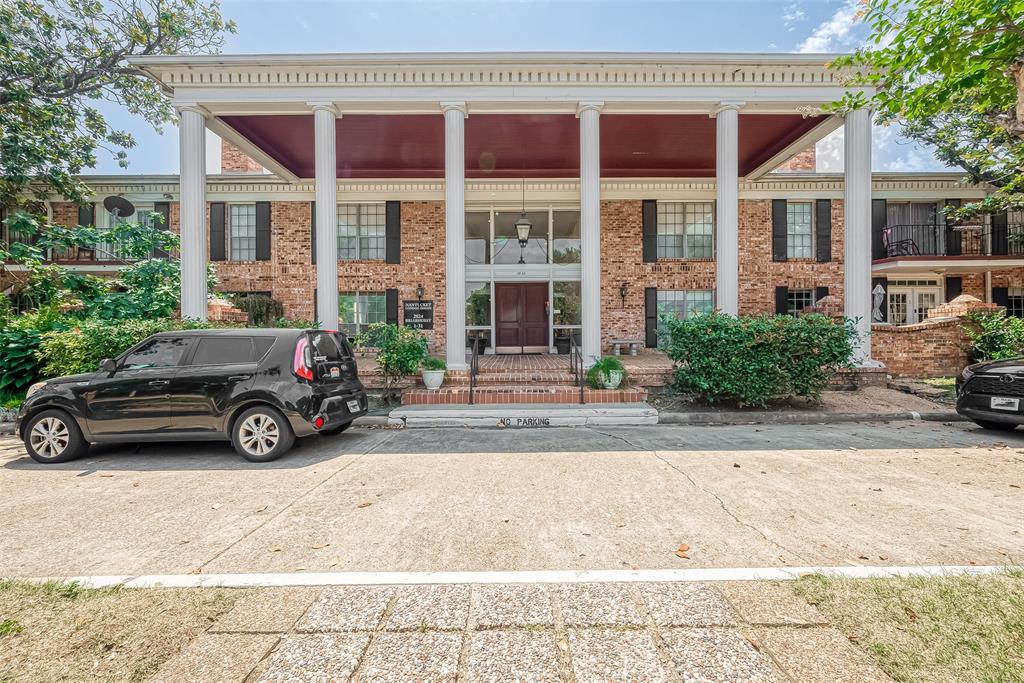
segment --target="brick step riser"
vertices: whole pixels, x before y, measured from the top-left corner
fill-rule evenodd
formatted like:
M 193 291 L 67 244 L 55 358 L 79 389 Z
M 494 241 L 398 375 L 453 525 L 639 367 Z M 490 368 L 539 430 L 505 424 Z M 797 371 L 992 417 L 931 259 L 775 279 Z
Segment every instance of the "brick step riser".
M 551 391 L 518 391 L 478 389 L 474 392 L 474 402 L 482 404 L 579 403 L 579 390 L 571 387 L 558 387 Z M 419 390 L 404 392 L 403 397 L 403 405 L 426 405 L 469 404 L 469 389 L 443 389 L 436 391 Z M 585 403 L 631 403 L 643 401 L 647 398 L 644 390 L 585 390 Z

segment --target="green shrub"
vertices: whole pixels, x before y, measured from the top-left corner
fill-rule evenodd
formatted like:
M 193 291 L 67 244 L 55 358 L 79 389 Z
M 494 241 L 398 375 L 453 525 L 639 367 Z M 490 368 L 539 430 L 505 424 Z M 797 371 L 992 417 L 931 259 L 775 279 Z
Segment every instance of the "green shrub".
M 968 354 L 973 362 L 1014 358 L 1024 354 L 1024 319 L 1006 315 L 1004 310 L 991 313 L 978 312 L 966 315 L 967 323 L 963 325 L 963 329 L 970 343 Z
M 618 371 L 622 373 L 622 382 L 621 386 L 626 383 L 628 375 L 620 358 L 616 356 L 604 356 L 596 361 L 587 371 L 585 377 L 588 385 L 594 389 L 603 389 L 608 374 L 613 371 Z
M 0 332 L 0 394 L 21 394 L 39 377 L 41 364 L 36 354 L 43 336 L 35 329 L 24 329 L 8 328 Z
M 275 327 L 278 320 L 282 320 L 284 311 L 281 303 L 270 296 L 256 294 L 247 296 L 230 296 L 232 304 L 249 315 L 248 325 L 258 327 Z
M 280 317 L 273 321 L 272 327 L 283 328 L 306 329 L 319 329 L 320 326 L 318 322 L 304 319 Z
M 422 361 L 421 365 L 424 370 L 432 371 L 443 370 L 447 369 L 446 361 L 444 359 L 435 357 L 427 357 Z
M 162 318 L 164 319 L 111 321 L 92 319 L 83 321 L 76 328 L 44 333 L 39 353 L 43 365 L 42 372 L 48 378 L 96 371 L 100 360 L 117 356 L 135 344 L 156 333 L 169 330 L 206 328 L 212 326 L 206 323 Z
M 852 324 L 838 325 L 825 316 L 813 314 L 798 317 L 765 315 L 736 317 L 720 313 L 697 314 L 684 320 L 666 317 L 661 321 L 665 329 L 661 346 L 675 365 L 674 385 L 677 390 L 693 393 L 710 402 L 730 400 L 742 405 L 765 405 L 772 400 L 797 396 L 817 400 L 837 370 L 849 364 L 856 334 Z
M 377 349 L 377 372 L 382 376 L 383 393 L 385 401 L 390 402 L 397 398 L 396 385 L 406 376 L 415 374 L 427 356 L 428 342 L 424 334 L 417 329 L 386 323 L 374 323 L 356 338 L 356 345 L 361 348 L 372 347 Z

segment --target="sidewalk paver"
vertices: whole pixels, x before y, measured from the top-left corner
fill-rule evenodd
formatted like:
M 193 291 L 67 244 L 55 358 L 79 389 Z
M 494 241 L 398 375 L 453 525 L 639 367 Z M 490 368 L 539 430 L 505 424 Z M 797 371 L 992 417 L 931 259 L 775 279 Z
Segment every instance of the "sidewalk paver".
M 785 584 L 766 582 L 667 582 L 663 583 L 623 583 L 367 586 L 272 589 L 254 591 L 168 662 L 154 680 L 230 683 L 382 682 L 446 682 L 451 681 L 557 683 L 771 683 L 789 681 L 805 683 L 886 682 L 889 678 Z

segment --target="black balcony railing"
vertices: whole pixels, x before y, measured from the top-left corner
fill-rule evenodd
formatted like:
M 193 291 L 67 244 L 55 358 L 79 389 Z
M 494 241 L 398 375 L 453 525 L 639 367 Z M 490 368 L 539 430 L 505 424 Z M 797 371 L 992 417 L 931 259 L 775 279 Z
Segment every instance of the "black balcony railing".
M 981 225 L 977 224 L 936 225 L 931 224 L 898 224 L 886 226 L 878 231 L 874 238 L 873 259 L 925 256 L 1024 256 L 1024 224 Z

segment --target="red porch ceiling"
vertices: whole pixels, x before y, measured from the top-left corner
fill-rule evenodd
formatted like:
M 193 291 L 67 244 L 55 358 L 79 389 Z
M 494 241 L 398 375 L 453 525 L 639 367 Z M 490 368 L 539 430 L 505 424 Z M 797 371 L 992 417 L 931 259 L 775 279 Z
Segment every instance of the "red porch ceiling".
M 705 115 L 602 115 L 601 120 L 601 171 L 603 177 L 713 177 L 715 173 L 715 120 Z M 472 178 L 577 177 L 579 164 L 579 123 L 572 115 L 471 115 L 466 121 L 466 176 Z M 441 115 L 347 115 L 337 121 L 337 174 L 339 178 L 441 178 L 444 174 L 444 124 Z M 314 140 L 313 117 L 304 115 L 270 115 L 266 116 L 222 116 L 223 121 L 299 177 L 314 177 Z M 739 116 L 739 173 L 744 176 L 823 121 L 795 115 L 749 115 Z

